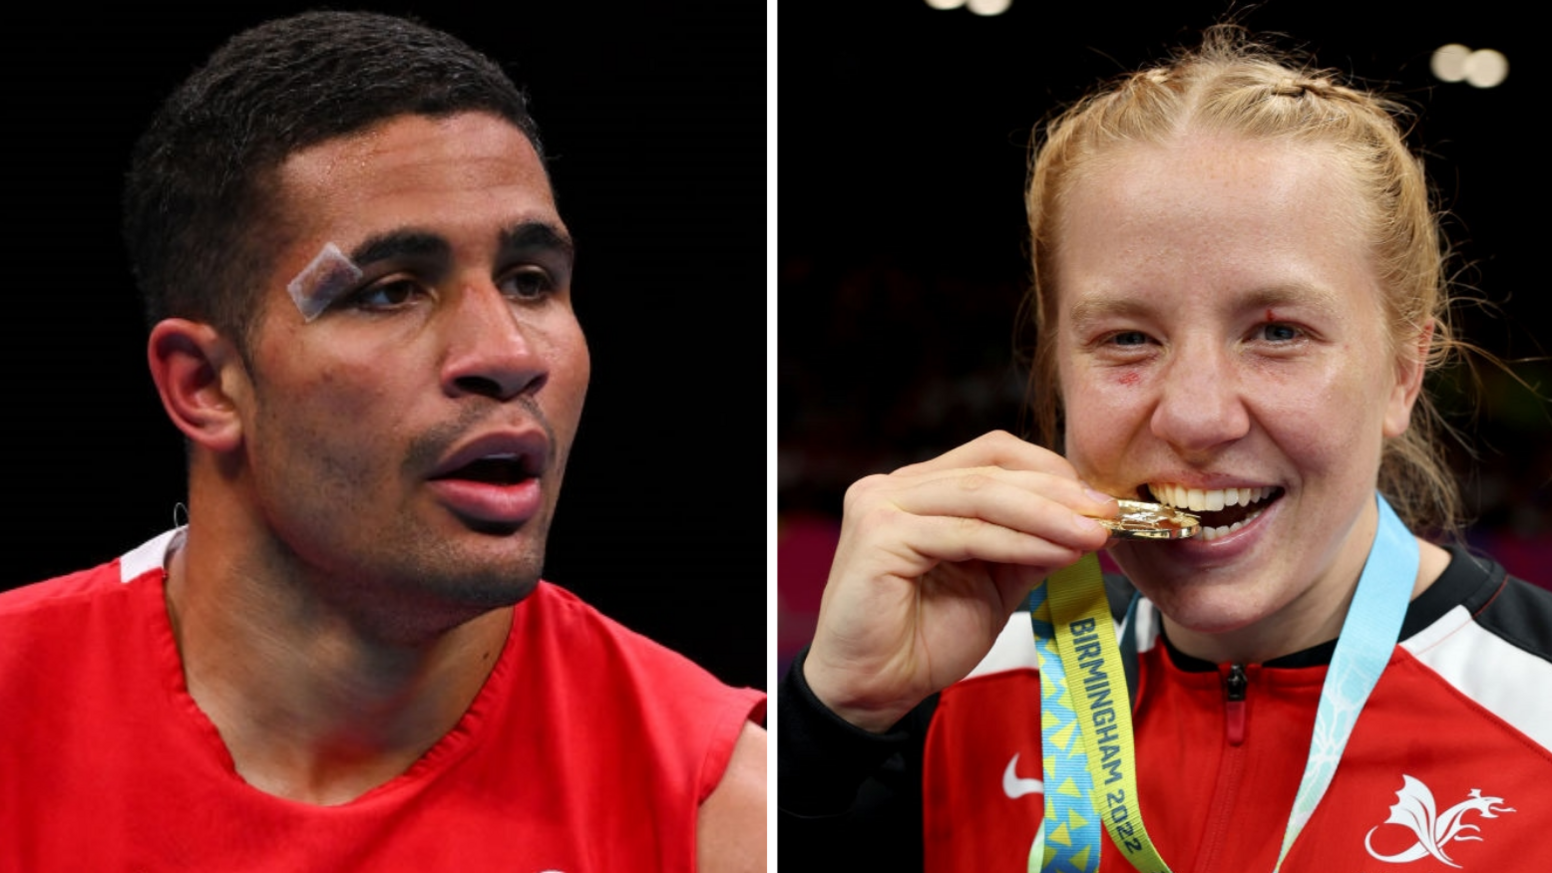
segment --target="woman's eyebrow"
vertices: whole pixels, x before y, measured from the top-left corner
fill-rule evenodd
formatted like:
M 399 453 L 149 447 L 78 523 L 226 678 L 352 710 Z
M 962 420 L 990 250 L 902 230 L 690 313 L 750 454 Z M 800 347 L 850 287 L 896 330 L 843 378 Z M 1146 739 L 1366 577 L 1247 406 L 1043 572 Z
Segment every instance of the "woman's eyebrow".
M 1091 321 L 1120 316 L 1138 316 L 1152 311 L 1155 307 L 1145 296 L 1132 295 L 1120 296 L 1101 294 L 1086 297 L 1075 304 L 1069 314 L 1073 324 L 1081 324 Z
M 1315 310 L 1320 315 L 1331 316 L 1340 311 L 1338 304 L 1338 292 L 1324 286 L 1301 283 L 1287 284 L 1254 289 L 1239 302 L 1241 308 L 1259 310 L 1274 310 L 1279 307 L 1295 306 Z
M 1295 306 L 1311 309 L 1326 315 L 1332 315 L 1340 311 L 1337 292 L 1324 286 L 1301 283 L 1257 287 L 1231 302 L 1236 309 L 1264 310 Z M 1111 317 L 1141 316 L 1154 311 L 1158 306 L 1145 294 L 1114 295 L 1110 294 L 1093 294 L 1075 303 L 1070 312 L 1070 319 L 1075 325 Z

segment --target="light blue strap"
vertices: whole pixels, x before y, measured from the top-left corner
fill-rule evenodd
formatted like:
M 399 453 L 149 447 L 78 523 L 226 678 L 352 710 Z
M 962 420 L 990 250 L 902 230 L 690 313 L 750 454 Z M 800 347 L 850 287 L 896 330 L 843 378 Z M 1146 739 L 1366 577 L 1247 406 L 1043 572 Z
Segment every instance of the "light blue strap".
M 1078 720 L 1068 693 L 1063 664 L 1056 648 L 1045 581 L 1040 583 L 1030 594 L 1029 603 L 1041 678 L 1042 770 L 1044 780 L 1042 825 L 1029 859 L 1029 869 L 1051 873 L 1096 873 L 1101 852 L 1101 820 L 1092 800 L 1092 780 L 1086 763 L 1085 746 L 1078 732 Z
M 1398 640 L 1420 564 L 1419 544 L 1382 495 L 1376 494 L 1379 516 L 1377 531 L 1341 631 L 1323 689 L 1305 769 L 1287 826 L 1275 870 L 1279 870 L 1292 845 L 1309 820 L 1329 786 L 1361 710 L 1389 662 Z

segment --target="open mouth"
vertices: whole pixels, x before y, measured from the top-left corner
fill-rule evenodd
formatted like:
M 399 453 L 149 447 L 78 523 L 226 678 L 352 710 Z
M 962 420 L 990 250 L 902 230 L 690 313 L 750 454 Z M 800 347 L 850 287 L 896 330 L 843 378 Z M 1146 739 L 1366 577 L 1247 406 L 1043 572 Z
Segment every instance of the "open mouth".
M 508 536 L 523 528 L 542 508 L 541 477 L 543 460 L 541 456 L 523 452 L 474 450 L 452 460 L 446 470 L 431 476 L 429 483 L 437 499 L 457 516 L 460 522 L 476 532 L 497 536 Z
M 526 458 L 516 454 L 502 453 L 480 457 L 469 463 L 434 478 L 441 479 L 457 479 L 501 486 L 514 485 L 535 477 L 535 472 L 529 468 L 529 464 Z
M 1236 531 L 1256 518 L 1271 504 L 1283 496 L 1284 489 L 1276 486 L 1216 489 L 1194 489 L 1167 483 L 1149 483 L 1145 488 L 1150 498 L 1156 502 L 1192 512 L 1200 517 L 1201 539 L 1209 541 Z

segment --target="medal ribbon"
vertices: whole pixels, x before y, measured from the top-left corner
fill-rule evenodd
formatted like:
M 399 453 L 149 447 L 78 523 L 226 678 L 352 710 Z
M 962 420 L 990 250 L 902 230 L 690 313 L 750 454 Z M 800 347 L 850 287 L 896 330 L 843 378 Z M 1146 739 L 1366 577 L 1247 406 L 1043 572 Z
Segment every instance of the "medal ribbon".
M 1062 659 L 1057 648 L 1046 584 L 1042 582 L 1030 594 L 1031 619 L 1034 626 L 1041 688 L 1041 724 L 1044 813 L 1040 840 L 1030 858 L 1030 873 L 1094 873 L 1099 869 L 1100 823 L 1092 798 L 1093 783 L 1086 762 L 1085 744 L 1079 739 L 1077 716 L 1070 703 Z
M 1073 798 L 1065 815 L 1092 819 L 1096 808 L 1117 847 L 1139 873 L 1168 873 L 1169 869 L 1152 845 L 1137 806 L 1135 747 L 1131 727 L 1131 705 L 1096 555 L 1088 553 L 1077 563 L 1054 573 L 1033 591 L 1030 599 L 1042 680 L 1042 731 L 1047 799 L 1067 785 L 1049 748 L 1045 747 L 1048 700 L 1057 720 L 1070 713 L 1090 782 L 1082 798 Z M 1306 764 L 1273 873 L 1277 871 L 1329 786 L 1362 707 L 1390 659 L 1399 634 L 1421 559 L 1415 540 L 1382 495 L 1376 494 L 1380 521 L 1339 637 L 1322 692 Z M 1066 820 L 1055 820 L 1051 801 L 1029 860 L 1030 871 L 1091 873 L 1098 869 L 1099 844 L 1096 833 L 1088 845 L 1052 846 L 1075 833 Z M 1046 687 L 1047 650 L 1054 647 L 1064 670 Z M 1093 859 L 1093 867 L 1075 867 L 1070 858 Z

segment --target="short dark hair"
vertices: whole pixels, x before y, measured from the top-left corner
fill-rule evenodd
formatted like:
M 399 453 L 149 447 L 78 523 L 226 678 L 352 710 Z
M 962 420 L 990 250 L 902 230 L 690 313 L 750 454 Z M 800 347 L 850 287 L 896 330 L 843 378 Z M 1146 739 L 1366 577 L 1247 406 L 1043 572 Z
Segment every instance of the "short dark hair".
M 258 308 L 255 304 L 279 235 L 272 193 L 273 174 L 290 154 L 321 142 L 361 131 L 380 121 L 406 113 L 438 117 L 469 111 L 489 112 L 510 122 L 525 134 L 544 163 L 538 131 L 528 112 L 526 98 L 497 64 L 454 37 L 410 19 L 374 13 L 309 12 L 261 24 L 232 38 L 165 101 L 134 149 L 124 191 L 123 235 L 150 325 L 170 316 L 209 322 L 246 351 Z

